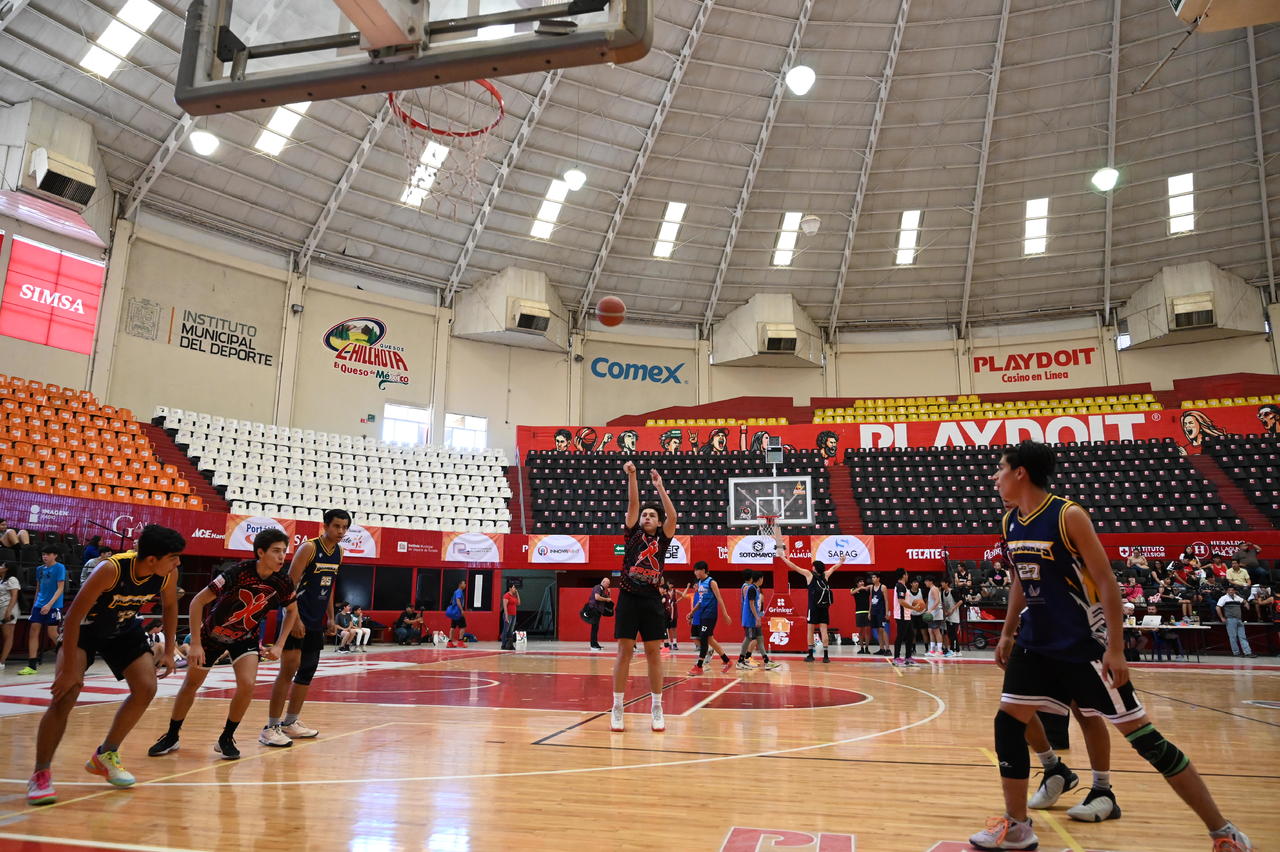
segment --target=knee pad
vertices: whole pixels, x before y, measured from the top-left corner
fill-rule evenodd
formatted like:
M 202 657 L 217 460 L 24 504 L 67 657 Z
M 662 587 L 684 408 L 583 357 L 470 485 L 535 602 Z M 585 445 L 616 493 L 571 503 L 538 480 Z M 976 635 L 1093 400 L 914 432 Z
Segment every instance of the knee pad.
M 1126 735 L 1126 738 L 1136 751 L 1166 778 L 1179 774 L 1189 766 L 1190 760 L 1179 748 L 1165 739 L 1150 723 Z
M 293 681 L 297 685 L 310 685 L 313 677 L 317 669 L 320 655 L 318 651 L 314 653 L 304 650 L 299 667 L 296 672 Z
M 1030 757 L 1026 741 L 1026 731 L 1027 725 L 1001 709 L 996 714 L 994 724 L 996 753 L 998 758 L 1000 775 L 1005 778 L 1018 779 L 1028 779 L 1030 774 Z

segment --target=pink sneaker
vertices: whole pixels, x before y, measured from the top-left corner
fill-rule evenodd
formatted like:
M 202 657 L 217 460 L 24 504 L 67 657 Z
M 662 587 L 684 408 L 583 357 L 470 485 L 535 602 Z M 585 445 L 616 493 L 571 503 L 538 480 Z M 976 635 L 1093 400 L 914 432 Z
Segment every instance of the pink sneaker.
M 35 806 L 47 805 L 55 803 L 57 799 L 56 792 L 52 782 L 50 769 L 36 771 L 29 780 L 27 791 L 28 804 Z

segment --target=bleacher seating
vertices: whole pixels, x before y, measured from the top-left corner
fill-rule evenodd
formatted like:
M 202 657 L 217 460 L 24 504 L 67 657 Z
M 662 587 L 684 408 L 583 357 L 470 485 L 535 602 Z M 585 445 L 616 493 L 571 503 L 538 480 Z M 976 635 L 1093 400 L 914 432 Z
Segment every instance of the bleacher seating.
M 141 504 L 200 509 L 202 502 L 175 466 L 158 461 L 154 448 L 129 410 L 101 404 L 91 393 L 0 374 L 0 487 Z
M 977 395 L 961 395 L 952 400 L 942 396 L 869 399 L 856 399 L 851 406 L 815 409 L 814 423 L 857 423 L 890 420 L 914 422 L 925 421 L 1071 415 L 1093 413 L 1158 410 L 1162 407 L 1151 392 L 1102 396 L 1010 401 L 982 401 Z
M 1091 512 L 1098 532 L 1184 532 L 1245 529 L 1245 524 L 1183 455 L 1172 439 L 1157 441 L 1103 441 L 1056 444 L 1057 467 L 1050 489 L 1078 502 Z M 990 447 L 949 447 L 941 448 L 847 449 L 844 458 L 867 532 L 875 534 L 997 534 L 1002 504 L 990 478 L 1000 450 Z
M 1280 395 L 1265 395 L 1261 396 L 1231 397 L 1187 400 L 1181 400 L 1180 407 L 1184 409 L 1199 408 L 1208 408 L 1262 405 L 1271 404 L 1280 404 Z
M 788 419 L 784 417 L 753 417 L 751 418 L 703 418 L 681 419 L 648 419 L 644 424 L 648 427 L 708 427 L 743 425 L 788 425 Z
M 627 480 L 621 468 L 625 458 L 613 453 L 568 454 L 550 450 L 529 451 L 526 461 L 533 497 L 534 533 L 620 534 L 627 498 Z M 727 453 L 637 453 L 633 459 L 639 468 L 642 501 L 656 499 L 647 478 L 649 469 L 659 470 L 679 514 L 679 533 L 696 535 L 727 534 L 736 531 L 727 524 L 728 478 L 742 476 L 773 476 L 773 467 L 764 463 L 757 452 L 735 451 Z M 830 498 L 828 470 L 816 451 L 787 453 L 785 463 L 777 466 L 777 476 L 806 475 L 813 476 L 814 526 L 785 526 L 783 532 L 790 534 L 836 533 L 836 516 Z
M 1206 452 L 1212 456 L 1255 506 L 1274 523 L 1280 521 L 1280 435 L 1233 436 L 1206 440 Z
M 414 529 L 510 532 L 510 513 L 506 505 L 511 493 L 504 471 L 507 461 L 502 450 L 488 449 L 473 454 L 440 447 L 392 445 L 362 436 L 332 434 L 157 406 L 152 421 L 166 430 L 227 499 L 234 514 L 262 514 L 273 517 L 320 520 L 324 510 L 338 505 L 356 514 L 358 523 Z

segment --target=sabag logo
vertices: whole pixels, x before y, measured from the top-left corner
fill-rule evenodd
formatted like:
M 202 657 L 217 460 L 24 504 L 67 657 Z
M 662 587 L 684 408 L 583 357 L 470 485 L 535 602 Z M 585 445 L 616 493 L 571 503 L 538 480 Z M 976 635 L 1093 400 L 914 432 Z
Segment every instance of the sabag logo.
M 618 380 L 645 381 L 659 384 L 672 383 L 680 384 L 685 382 L 679 377 L 679 373 L 685 362 L 672 366 L 653 364 L 627 363 L 612 360 L 604 356 L 593 359 L 590 367 L 592 374 L 598 377 Z

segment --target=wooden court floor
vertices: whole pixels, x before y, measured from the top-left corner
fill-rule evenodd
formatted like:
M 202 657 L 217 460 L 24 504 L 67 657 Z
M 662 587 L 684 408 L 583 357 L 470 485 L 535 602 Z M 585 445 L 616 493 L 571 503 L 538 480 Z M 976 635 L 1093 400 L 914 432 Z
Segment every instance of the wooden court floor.
M 837 656 L 829 666 L 791 660 L 777 672 L 718 670 L 690 679 L 688 655 L 667 660 L 667 732 L 649 731 L 644 683 L 633 678 L 634 703 L 625 734 L 607 731 L 611 654 L 584 655 L 576 646 L 536 645 L 527 653 L 504 653 L 483 645 L 461 650 L 398 648 L 351 656 L 326 653 L 302 718 L 322 734 L 279 751 L 256 744 L 274 667 L 262 666 L 258 696 L 238 737 L 243 759 L 223 762 L 211 752 L 227 707 L 230 669 L 215 669 L 184 727 L 181 750 L 159 759 L 144 751 L 164 729 L 180 673 L 169 679 L 121 752 L 140 783 L 118 791 L 81 769 L 114 712 L 120 689 L 106 671 L 95 666 L 54 765 L 59 803 L 37 810 L 24 803 L 35 732 L 51 669 L 38 681 L 0 676 L 0 849 L 350 850 L 354 852 L 510 850 L 817 850 L 821 852 L 918 852 L 968 849 L 965 839 L 1001 808 L 990 734 L 1001 672 L 987 660 L 943 661 L 904 671 L 873 658 Z M 1226 812 L 1266 849 L 1280 849 L 1280 667 L 1262 659 L 1254 667 L 1135 667 L 1135 681 L 1160 730 L 1192 756 Z M 1069 821 L 1064 809 L 1082 799 L 1083 789 L 1067 794 L 1056 811 L 1034 812 L 1043 851 L 1170 852 L 1211 848 L 1198 822 L 1151 769 L 1113 733 L 1113 783 L 1124 817 L 1097 825 Z M 1087 758 L 1073 722 L 1074 748 L 1064 755 L 1087 786 Z

